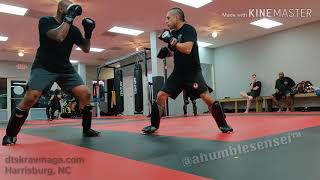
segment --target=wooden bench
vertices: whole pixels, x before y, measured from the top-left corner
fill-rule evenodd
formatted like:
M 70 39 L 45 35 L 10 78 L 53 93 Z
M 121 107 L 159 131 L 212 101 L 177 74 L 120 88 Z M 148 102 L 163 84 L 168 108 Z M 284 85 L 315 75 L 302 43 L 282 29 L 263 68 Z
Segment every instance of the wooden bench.
M 295 98 L 299 98 L 312 97 L 319 97 L 314 93 L 301 93 L 297 94 L 293 97 Z
M 265 107 L 265 111 L 272 111 L 272 96 L 259 96 L 254 100 L 256 105 L 256 112 L 262 112 L 263 107 Z M 218 100 L 221 104 L 223 107 L 223 104 L 230 103 L 234 103 L 234 108 L 236 113 L 240 112 L 239 111 L 239 102 L 245 102 L 248 100 L 245 98 L 227 98 L 223 99 L 218 99 Z M 294 103 L 295 99 L 306 98 L 310 98 L 319 97 L 320 99 L 320 96 L 318 96 L 314 93 L 299 93 L 294 96 L 293 105 L 291 108 L 292 113 L 295 109 Z
M 314 93 L 299 93 L 295 95 L 294 94 L 293 103 L 293 104 L 291 108 L 290 108 L 292 112 L 295 111 L 295 104 L 294 106 L 295 99 L 308 98 L 320 97 L 320 96 L 318 96 Z M 263 99 L 265 106 L 267 110 L 265 111 L 271 111 L 272 107 L 272 96 L 264 96 Z
M 239 111 L 239 109 L 238 102 L 242 102 L 245 101 L 246 103 L 247 99 L 245 98 L 226 98 L 224 99 L 218 99 L 218 100 L 221 104 L 223 107 L 223 104 L 228 103 L 234 103 L 234 108 L 236 113 L 240 112 Z M 256 97 L 253 101 L 255 101 L 256 107 L 256 112 L 262 112 L 262 109 L 264 101 L 263 97 L 259 96 L 260 97 Z
M 295 109 L 295 105 L 294 107 L 295 99 L 307 98 L 311 98 L 320 97 L 320 96 L 318 96 L 314 93 L 298 93 L 300 94 L 296 94 L 294 97 L 293 103 L 293 107 L 291 109 L 293 112 Z

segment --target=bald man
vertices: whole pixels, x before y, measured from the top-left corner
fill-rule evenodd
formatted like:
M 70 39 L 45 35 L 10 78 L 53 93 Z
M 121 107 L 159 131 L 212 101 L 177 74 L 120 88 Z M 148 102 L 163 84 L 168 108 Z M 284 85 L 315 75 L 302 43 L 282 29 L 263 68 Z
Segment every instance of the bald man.
M 15 144 L 17 140 L 17 136 L 28 115 L 29 110 L 38 100 L 44 90 L 55 82 L 61 87 L 64 92 L 72 92 L 80 101 L 82 112 L 82 116 L 83 136 L 88 137 L 92 137 L 99 136 L 99 133 L 91 128 L 92 115 L 90 101 L 90 94 L 82 79 L 74 69 L 69 59 L 74 44 L 81 48 L 84 53 L 89 53 L 90 47 L 90 41 L 92 33 L 95 27 L 95 23 L 92 19 L 88 18 L 83 19 L 82 23 L 85 33 L 85 37 L 83 37 L 79 29 L 73 25 L 73 20 L 82 14 L 82 9 L 80 5 L 77 5 L 68 0 L 62 0 L 58 3 L 58 7 L 55 17 L 48 16 L 40 18 L 38 27 L 40 40 L 40 47 L 38 48 L 34 62 L 32 66 L 30 78 L 27 85 L 27 91 L 21 103 L 13 110 L 6 130 L 6 134 L 3 138 L 2 145 L 8 145 Z
M 202 74 L 199 57 L 199 53 L 197 41 L 197 33 L 194 27 L 186 23 L 184 12 L 179 8 L 173 8 L 168 11 L 166 17 L 166 23 L 169 29 L 165 29 L 158 38 L 168 44 L 168 48 L 174 53 L 174 69 L 162 89 L 157 95 L 157 100 L 152 104 L 151 119 L 151 125 L 142 129 L 143 133 L 147 134 L 151 134 L 158 130 L 160 125 L 160 119 L 165 107 L 166 100 L 170 97 L 174 99 L 185 89 L 189 92 L 202 99 L 208 106 L 209 110 L 217 124 L 218 128 L 224 133 L 232 132 L 233 130 L 226 122 L 226 117 L 221 106 L 218 101 L 215 101 L 210 94 Z

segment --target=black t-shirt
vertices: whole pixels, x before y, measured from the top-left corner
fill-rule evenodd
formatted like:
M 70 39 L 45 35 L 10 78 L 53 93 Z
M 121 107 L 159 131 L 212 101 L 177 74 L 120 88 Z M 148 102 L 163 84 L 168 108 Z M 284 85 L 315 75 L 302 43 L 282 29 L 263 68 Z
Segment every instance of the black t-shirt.
M 279 93 L 281 93 L 285 94 L 287 90 L 288 91 L 290 90 L 295 86 L 295 82 L 289 77 L 285 77 L 282 79 L 277 79 L 276 82 L 275 88 L 279 90 Z
M 37 51 L 34 63 L 32 68 L 43 68 L 51 72 L 60 73 L 76 73 L 69 59 L 74 44 L 79 46 L 84 44 L 84 39 L 80 31 L 77 27 L 72 25 L 69 30 L 68 34 L 63 42 L 59 42 L 52 39 L 47 36 L 47 32 L 52 29 L 58 28 L 61 24 L 58 23 L 55 18 L 50 16 L 46 16 L 39 19 L 39 34 L 40 46 Z
M 184 24 L 179 30 L 176 30 L 172 31 L 173 36 L 178 39 L 179 42 L 182 43 L 189 42 L 193 42 L 193 45 L 191 53 L 189 54 L 190 55 L 179 52 L 178 50 L 174 52 L 174 68 L 173 72 L 180 73 L 178 74 L 182 73 L 186 75 L 191 73 L 194 72 L 201 71 L 201 69 L 199 57 L 199 53 L 197 41 L 197 33 L 195 29 L 195 28 L 188 24 Z
M 256 90 L 251 89 L 251 92 L 257 94 L 255 95 L 259 96 L 261 91 L 261 87 L 262 85 L 260 81 L 257 81 L 253 83 L 253 87 L 253 88 L 258 87 L 260 87 Z M 252 83 L 250 83 L 250 87 L 251 85 Z

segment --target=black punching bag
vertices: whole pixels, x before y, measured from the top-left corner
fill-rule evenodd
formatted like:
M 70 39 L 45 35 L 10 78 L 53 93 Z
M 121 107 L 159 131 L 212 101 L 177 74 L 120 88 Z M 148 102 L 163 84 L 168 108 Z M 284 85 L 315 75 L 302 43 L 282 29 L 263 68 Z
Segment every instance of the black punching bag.
M 136 63 L 135 66 L 134 70 L 133 85 L 134 100 L 135 106 L 135 114 L 142 114 L 143 112 L 143 89 L 142 72 L 142 68 L 140 64 Z
M 116 94 L 116 111 L 118 114 L 123 112 L 124 110 L 124 99 L 123 82 L 123 76 L 122 71 L 121 69 L 117 69 L 115 70 L 114 81 L 114 87 Z

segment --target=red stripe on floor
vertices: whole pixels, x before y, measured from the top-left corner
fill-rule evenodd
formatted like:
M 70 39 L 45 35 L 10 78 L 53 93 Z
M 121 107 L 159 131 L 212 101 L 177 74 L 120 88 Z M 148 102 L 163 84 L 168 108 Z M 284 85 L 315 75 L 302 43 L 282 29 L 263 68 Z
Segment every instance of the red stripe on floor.
M 105 119 L 103 118 L 108 119 L 120 119 L 133 120 L 146 119 L 147 117 L 148 116 L 140 115 L 135 116 L 131 115 L 133 116 L 108 116 L 94 117 L 96 119 Z
M 316 126 L 320 126 L 320 116 L 231 116 L 227 117 L 228 123 L 234 128 L 235 132 L 231 134 L 224 134 L 219 131 L 212 117 L 208 116 L 200 116 L 198 117 L 192 117 L 169 119 L 162 119 L 160 128 L 156 134 L 166 136 L 173 136 L 191 138 L 226 141 L 231 142 L 236 142 L 246 140 L 288 132 Z M 94 125 L 94 128 L 98 130 L 107 130 L 140 133 L 143 127 L 149 125 L 149 122 L 145 121 L 141 122 L 131 122 L 119 124 L 110 124 Z
M 86 180 L 90 179 L 95 180 L 104 180 L 108 179 L 113 180 L 126 180 L 130 179 L 145 180 L 183 179 L 184 180 L 207 180 L 207 178 L 202 177 L 166 168 L 117 156 L 85 148 L 67 144 L 35 136 L 20 134 L 19 137 L 19 143 L 14 146 L 0 146 L 0 155 L 1 159 L 0 164 L 0 179 L 5 180 L 15 180 L 19 179 L 28 180 L 57 180 L 68 180 L 73 179 Z M 59 162 L 60 158 L 64 160 L 67 158 L 80 158 L 81 162 L 76 164 L 54 164 L 52 163 Z M 33 159 L 27 163 L 11 163 L 13 158 L 17 158 L 18 162 L 20 157 L 33 158 L 43 158 L 35 164 L 35 159 Z M 33 173 L 39 173 L 41 168 L 46 174 L 41 175 Z M 65 170 L 62 174 L 58 174 L 58 168 Z M 49 174 L 53 169 L 56 174 L 50 176 Z M 13 174 L 15 172 L 19 169 L 20 167 L 20 174 Z M 4 131 L 0 129 L 0 134 L 3 135 Z M 21 174 L 23 172 L 29 174 Z M 42 169 L 48 169 L 45 171 Z
M 79 119 L 62 119 L 64 120 L 58 119 L 60 120 L 55 120 L 51 121 L 47 120 L 28 120 L 24 123 L 27 124 L 36 125 L 51 124 L 67 123 L 70 123 L 82 121 Z

